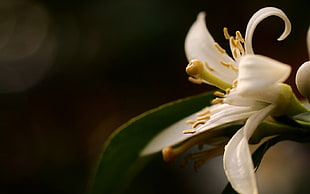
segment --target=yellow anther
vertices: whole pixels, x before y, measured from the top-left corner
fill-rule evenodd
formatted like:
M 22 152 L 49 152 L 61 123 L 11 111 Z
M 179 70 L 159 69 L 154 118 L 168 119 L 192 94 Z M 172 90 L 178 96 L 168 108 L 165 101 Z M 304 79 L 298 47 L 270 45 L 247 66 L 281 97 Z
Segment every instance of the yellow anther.
M 221 104 L 225 101 L 221 98 L 216 98 L 212 100 L 211 103 L 213 104 L 217 104 L 221 103 Z
M 210 67 L 208 63 L 205 61 L 205 66 L 211 71 L 216 71 L 214 69 Z
M 210 114 L 210 110 L 207 108 L 206 108 L 200 112 L 195 115 L 199 117 L 200 116 L 202 116 L 208 114 Z
M 192 120 L 188 120 L 187 119 L 186 124 L 193 124 L 197 121 Z
M 217 91 L 216 92 L 215 90 L 214 95 L 220 97 L 225 97 L 225 94 L 221 92 Z
M 226 63 L 220 60 L 220 62 L 219 60 L 220 64 L 226 67 L 230 67 L 232 65 L 230 63 Z
M 196 84 L 201 84 L 204 82 L 200 79 L 199 79 L 192 77 L 188 77 L 188 80 L 193 83 Z
M 238 53 L 238 49 L 234 48 L 232 53 L 234 58 L 235 58 L 235 59 L 239 57 Z
M 236 31 L 236 39 L 242 42 L 243 44 L 245 41 L 243 37 L 240 32 L 241 31 Z
M 241 41 L 237 41 L 235 42 L 236 44 L 237 49 L 238 48 L 241 53 L 244 53 L 244 49 L 240 42 Z
M 196 76 L 200 74 L 200 73 L 204 71 L 203 63 L 201 61 L 197 60 L 192 60 L 192 62 L 191 60 L 186 68 L 187 75 L 188 74 L 192 76 Z
M 234 37 L 230 37 L 229 40 L 230 45 L 232 48 L 236 48 L 235 41 Z
M 230 66 L 233 70 L 238 71 L 239 70 L 238 67 L 237 67 L 233 65 Z
M 232 89 L 228 88 L 226 90 L 225 88 L 225 93 L 228 94 L 229 94 L 231 90 Z
M 205 124 L 205 121 L 203 120 L 199 121 L 196 121 L 192 126 L 192 128 L 196 128 L 197 126 L 201 124 Z
M 206 116 L 197 117 L 197 121 L 202 121 L 202 120 L 206 121 L 206 120 L 210 119 L 210 115 L 204 115 Z
M 193 129 L 189 129 L 187 130 L 183 130 L 183 134 L 192 134 L 196 132 L 197 131 Z
M 225 49 L 222 48 L 218 43 L 214 43 L 214 45 L 221 54 L 222 52 L 222 54 L 226 53 Z
M 229 35 L 227 27 L 224 27 L 223 30 L 224 35 L 225 39 L 228 39 L 226 40 L 230 39 L 230 35 Z

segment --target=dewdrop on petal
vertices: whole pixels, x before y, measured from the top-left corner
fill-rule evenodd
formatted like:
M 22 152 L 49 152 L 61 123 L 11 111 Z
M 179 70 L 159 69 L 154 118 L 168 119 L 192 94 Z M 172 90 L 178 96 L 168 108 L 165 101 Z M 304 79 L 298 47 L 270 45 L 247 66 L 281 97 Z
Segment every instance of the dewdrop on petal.
M 310 72 L 310 61 L 308 61 L 301 65 L 296 74 L 296 84 L 298 89 L 300 93 L 310 101 L 310 78 L 309 80 Z

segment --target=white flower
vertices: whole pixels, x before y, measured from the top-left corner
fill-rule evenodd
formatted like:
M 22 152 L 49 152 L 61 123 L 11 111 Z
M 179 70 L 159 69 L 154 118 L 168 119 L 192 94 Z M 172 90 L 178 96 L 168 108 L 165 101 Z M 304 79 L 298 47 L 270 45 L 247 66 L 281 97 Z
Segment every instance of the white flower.
M 186 70 L 190 76 L 190 80 L 196 83 L 207 83 L 215 86 L 225 91 L 214 93 L 219 97 L 213 100 L 214 105 L 208 107 L 197 114 L 188 117 L 166 129 L 151 141 L 140 154 L 145 155 L 162 150 L 165 161 L 171 161 L 190 147 L 196 144 L 209 144 L 215 146 L 213 149 L 195 154 L 190 155 L 189 158 L 197 161 L 196 165 L 198 167 L 211 157 L 222 154 L 225 147 L 223 160 L 226 175 L 233 188 L 239 193 L 258 193 L 251 154 L 249 147 L 248 141 L 260 123 L 269 116 L 275 116 L 284 114 L 292 115 L 306 110 L 302 107 L 293 105 L 296 99 L 289 86 L 283 83 L 289 75 L 291 70 L 290 66 L 264 56 L 258 55 L 254 55 L 251 42 L 253 33 L 257 25 L 265 18 L 272 15 L 278 16 L 284 20 L 285 24 L 285 31 L 278 40 L 284 39 L 290 33 L 290 23 L 287 17 L 281 10 L 271 7 L 267 7 L 256 12 L 250 20 L 247 27 L 245 38 L 242 37 L 240 32 L 236 32 L 236 36 L 234 37 L 228 34 L 227 28 L 224 28 L 224 35 L 229 41 L 233 59 L 228 55 L 224 49 L 215 42 L 206 27 L 204 13 L 199 14 L 196 21 L 192 26 L 186 38 L 185 45 L 185 49 L 187 57 L 190 62 Z M 245 124 L 229 140 L 221 129 L 228 125 L 233 125 L 235 124 Z M 179 143 L 184 142 L 175 148 L 170 147 Z M 191 129 L 190 128 L 183 123 L 192 124 Z

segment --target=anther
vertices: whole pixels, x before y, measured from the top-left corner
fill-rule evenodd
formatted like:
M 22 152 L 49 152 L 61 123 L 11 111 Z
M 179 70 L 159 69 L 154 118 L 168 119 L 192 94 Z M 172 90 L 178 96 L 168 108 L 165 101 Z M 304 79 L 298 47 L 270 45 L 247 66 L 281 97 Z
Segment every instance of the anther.
M 236 48 L 235 41 L 234 37 L 230 37 L 229 40 L 230 46 L 234 48 Z
M 230 35 L 229 35 L 227 27 L 224 27 L 223 30 L 224 35 L 225 39 L 228 39 L 226 40 L 230 39 Z
M 232 53 L 234 58 L 237 59 L 239 56 L 237 52 L 238 52 L 236 48 L 234 48 Z
M 174 152 L 173 148 L 169 147 L 165 147 L 167 148 L 162 149 L 162 155 L 165 162 L 170 162 L 174 161 L 174 160 L 176 157 L 174 153 Z
M 231 90 L 230 88 L 226 88 L 225 91 L 226 94 L 229 94 Z
M 224 102 L 225 101 L 221 98 L 216 98 L 212 100 L 211 103 L 214 104 L 220 104 L 218 103 L 223 104 Z
M 210 114 L 210 110 L 207 108 L 204 109 L 204 110 L 196 114 L 196 116 L 199 116 L 197 117 L 202 116 L 208 114 Z
M 225 49 L 222 48 L 218 43 L 214 43 L 214 45 L 221 54 L 222 52 L 222 54 L 226 53 Z
M 196 84 L 201 84 L 204 82 L 200 79 L 199 79 L 192 77 L 188 77 L 188 80 L 193 83 Z
M 220 60 L 220 62 L 219 60 L 220 64 L 226 67 L 230 67 L 231 64 L 230 63 L 226 63 Z
M 199 121 L 203 121 L 202 120 L 204 121 L 210 119 L 210 115 L 204 115 L 206 116 L 197 117 L 198 122 Z
M 194 60 L 190 61 L 190 62 L 186 68 L 187 75 L 188 74 L 192 76 L 196 76 L 200 74 L 202 71 L 203 73 L 204 68 L 202 62 L 198 60 Z
M 183 130 L 183 134 L 192 134 L 196 132 L 196 130 L 192 129 L 186 129 L 188 130 Z
M 245 42 L 244 38 L 243 37 L 240 32 L 241 31 L 236 31 L 236 39 L 239 40 L 243 43 Z
M 206 121 L 202 120 L 195 122 L 192 126 L 192 128 L 196 128 L 197 126 L 201 124 L 205 124 Z
M 225 97 L 225 94 L 221 92 L 217 91 L 216 92 L 215 90 L 214 95 L 220 97 Z
M 211 71 L 216 71 L 214 69 L 210 67 L 208 63 L 206 61 L 204 62 L 206 67 Z
M 233 70 L 238 71 L 239 69 L 239 68 L 233 65 L 230 66 Z
M 192 120 L 188 120 L 184 123 L 189 124 L 193 124 L 197 121 Z

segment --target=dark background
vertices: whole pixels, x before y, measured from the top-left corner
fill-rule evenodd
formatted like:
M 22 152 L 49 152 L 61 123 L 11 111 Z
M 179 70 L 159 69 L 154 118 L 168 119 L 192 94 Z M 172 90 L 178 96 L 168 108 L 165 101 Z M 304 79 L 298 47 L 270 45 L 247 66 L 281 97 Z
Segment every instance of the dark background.
M 253 42 L 254 52 L 266 55 L 289 64 L 294 68 L 289 81 L 294 88 L 294 75 L 298 66 L 308 59 L 306 47 L 306 33 L 309 26 L 309 0 L 277 0 L 227 1 L 193 0 L 189 1 L 145 0 L 33 0 L 13 0 L 0 3 L 0 98 L 0 194 L 19 193 L 85 193 L 90 175 L 103 143 L 112 131 L 132 117 L 166 102 L 206 91 L 213 88 L 205 85 L 195 85 L 187 81 L 187 76 L 184 70 L 187 64 L 183 46 L 186 33 L 200 11 L 207 11 L 207 26 L 213 37 L 225 48 L 229 47 L 222 33 L 223 27 L 227 26 L 231 34 L 238 29 L 244 34 L 246 25 L 252 14 L 262 7 L 273 6 L 280 8 L 286 13 L 292 24 L 292 31 L 288 38 L 280 43 L 276 41 L 283 29 L 283 22 L 278 18 L 272 17 L 262 22 L 256 29 Z

